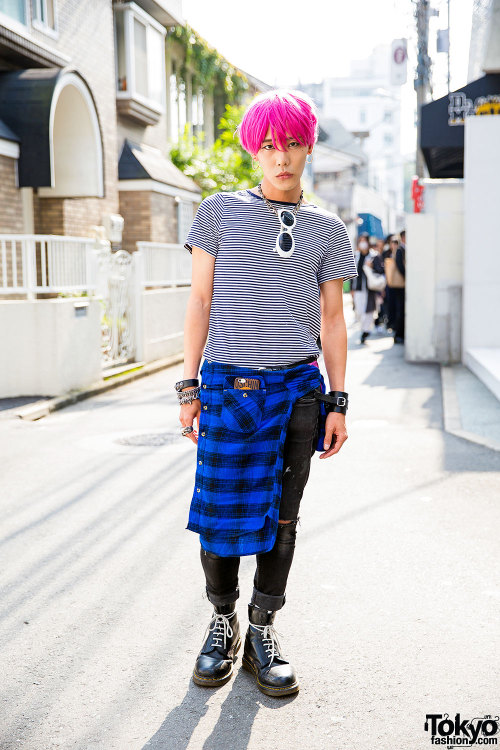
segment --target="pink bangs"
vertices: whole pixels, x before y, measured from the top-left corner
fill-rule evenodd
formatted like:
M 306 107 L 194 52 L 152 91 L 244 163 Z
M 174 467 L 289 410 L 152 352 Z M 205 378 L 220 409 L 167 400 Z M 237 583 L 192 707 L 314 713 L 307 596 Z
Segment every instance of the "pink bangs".
M 305 93 L 298 91 L 276 89 L 257 96 L 248 107 L 239 126 L 236 130 L 243 148 L 252 155 L 259 150 L 270 126 L 273 143 L 274 147 L 283 151 L 288 137 L 296 138 L 302 145 L 311 146 L 316 142 L 318 134 L 318 124 L 315 105 L 312 99 Z

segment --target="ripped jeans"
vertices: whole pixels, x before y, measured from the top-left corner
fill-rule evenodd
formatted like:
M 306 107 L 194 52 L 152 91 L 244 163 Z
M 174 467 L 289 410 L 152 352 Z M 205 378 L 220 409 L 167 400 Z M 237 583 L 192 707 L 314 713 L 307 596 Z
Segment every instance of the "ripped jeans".
M 319 403 L 312 391 L 294 402 L 288 425 L 284 448 L 282 487 L 279 514 L 280 521 L 274 546 L 270 551 L 256 555 L 256 569 L 251 603 L 268 610 L 277 610 L 282 608 L 285 602 L 285 589 L 294 554 L 297 522 L 300 503 L 309 476 L 311 459 L 314 454 L 318 438 Z M 235 602 L 239 596 L 238 577 L 240 556 L 223 557 L 207 551 L 200 546 L 200 557 L 206 580 L 206 591 L 209 601 L 216 606 Z

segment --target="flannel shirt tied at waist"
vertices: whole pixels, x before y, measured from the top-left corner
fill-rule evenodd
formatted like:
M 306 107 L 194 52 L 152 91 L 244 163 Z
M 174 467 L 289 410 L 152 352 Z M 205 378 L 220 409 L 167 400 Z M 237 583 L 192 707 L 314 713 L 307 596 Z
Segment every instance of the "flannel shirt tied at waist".
M 200 371 L 201 381 L 200 397 L 201 409 L 199 424 L 195 482 L 186 529 L 199 533 L 201 546 L 206 550 L 221 556 L 241 556 L 267 552 L 273 548 L 278 526 L 285 438 L 294 401 L 317 387 L 325 393 L 325 383 L 319 368 L 308 363 L 280 370 L 273 370 L 230 365 L 205 359 Z M 233 387 L 235 377 L 258 378 L 260 385 L 258 390 L 240 390 Z

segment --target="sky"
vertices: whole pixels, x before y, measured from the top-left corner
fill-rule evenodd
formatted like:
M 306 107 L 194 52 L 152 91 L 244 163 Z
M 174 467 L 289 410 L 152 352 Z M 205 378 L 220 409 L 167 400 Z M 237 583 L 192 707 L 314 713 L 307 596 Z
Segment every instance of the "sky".
M 296 86 L 301 83 L 318 82 L 327 77 L 349 76 L 350 61 L 365 58 L 376 44 L 392 43 L 393 38 L 406 38 L 408 42 L 408 59 L 407 82 L 402 88 L 401 149 L 403 154 L 411 153 L 415 146 L 415 120 L 416 99 L 413 84 L 416 61 L 416 32 L 413 14 L 415 5 L 411 0 L 276 0 L 224 0 L 182 0 L 184 18 L 207 42 L 219 50 L 231 63 L 272 86 Z M 456 90 L 467 83 L 467 73 L 473 0 L 450 0 L 450 90 Z M 431 5 L 440 15 L 430 17 L 429 53 L 433 61 L 433 99 L 447 94 L 447 54 L 436 52 L 436 31 L 447 27 L 447 0 L 432 0 Z

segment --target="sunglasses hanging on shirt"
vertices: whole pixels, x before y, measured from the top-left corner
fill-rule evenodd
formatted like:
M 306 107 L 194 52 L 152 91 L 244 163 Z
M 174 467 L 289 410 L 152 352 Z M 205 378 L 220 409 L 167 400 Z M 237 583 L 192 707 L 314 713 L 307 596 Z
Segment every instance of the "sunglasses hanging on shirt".
M 282 208 L 276 209 L 264 195 L 261 186 L 259 182 L 258 187 L 260 195 L 265 201 L 268 207 L 278 218 L 281 224 L 281 228 L 275 243 L 275 251 L 282 257 L 290 257 L 293 253 L 295 248 L 295 244 L 292 231 L 296 224 L 297 220 L 296 216 L 303 199 L 303 189 L 296 205 L 293 209 Z

